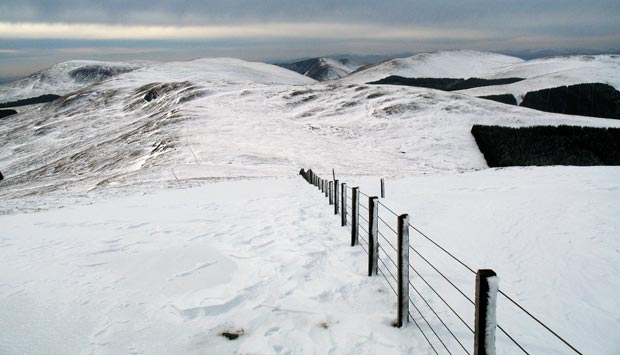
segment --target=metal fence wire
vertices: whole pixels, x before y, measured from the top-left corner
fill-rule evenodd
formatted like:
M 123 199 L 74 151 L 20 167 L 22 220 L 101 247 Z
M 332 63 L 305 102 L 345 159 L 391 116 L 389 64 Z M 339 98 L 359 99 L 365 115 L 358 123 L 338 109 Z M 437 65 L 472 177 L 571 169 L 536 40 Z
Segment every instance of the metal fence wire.
M 456 306 L 448 301 L 449 297 L 438 291 L 437 283 L 429 282 L 430 276 L 443 281 L 460 297 L 472 306 L 476 306 L 476 302 L 463 291 L 457 284 L 416 248 L 409 244 L 404 248 L 416 255 L 416 260 L 420 260 L 431 269 L 426 275 L 408 261 L 405 268 L 413 273 L 411 277 L 401 281 L 407 289 L 408 298 L 406 302 L 415 310 L 414 315 L 409 309 L 406 321 L 411 321 L 421 333 L 433 352 L 439 354 L 438 348 L 451 355 L 455 349 L 470 355 L 466 344 L 474 342 L 465 340 L 465 336 L 476 335 L 476 331 L 457 310 Z M 399 232 L 400 227 L 395 227 L 385 219 L 393 218 L 398 219 L 402 217 L 382 201 L 377 200 L 376 215 L 370 209 L 371 199 L 379 199 L 366 194 L 357 188 L 345 183 L 333 190 L 346 191 L 346 198 L 335 202 L 345 204 L 335 209 L 336 214 L 347 213 L 342 224 L 355 230 L 359 241 L 358 244 L 370 259 L 371 241 L 377 244 L 377 274 L 381 276 L 395 295 L 399 298 L 399 259 L 402 252 L 398 247 L 401 236 Z M 418 228 L 409 222 L 404 228 L 413 231 L 413 236 L 424 239 L 471 274 L 478 274 L 475 270 Z M 573 353 L 582 354 L 575 347 L 508 295 L 499 289 L 498 293 L 570 349 Z M 322 193 L 320 186 L 331 180 L 336 186 L 336 180 L 325 179 L 311 171 L 302 169 L 299 174 Z M 525 347 L 501 326 L 497 323 L 497 327 L 523 354 L 529 354 Z M 377 225 L 376 235 L 370 234 L 368 226 Z M 445 311 L 438 310 L 437 304 L 446 307 Z M 413 278 L 422 282 L 412 282 Z M 384 187 L 382 178 L 380 187 Z M 356 190 L 359 196 L 353 196 Z M 460 324 L 461 329 L 454 328 Z M 357 199 L 357 206 L 353 205 Z M 439 329 L 446 329 L 444 333 Z M 357 220 L 357 225 L 352 224 Z

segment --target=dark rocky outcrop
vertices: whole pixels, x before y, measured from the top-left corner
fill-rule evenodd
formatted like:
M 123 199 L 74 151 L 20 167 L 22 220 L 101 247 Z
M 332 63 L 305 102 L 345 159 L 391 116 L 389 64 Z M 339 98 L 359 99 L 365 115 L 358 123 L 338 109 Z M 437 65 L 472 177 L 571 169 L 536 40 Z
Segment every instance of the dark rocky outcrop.
M 490 79 L 471 78 L 467 79 L 457 78 L 409 78 L 393 75 L 374 82 L 367 83 L 370 84 L 382 84 L 397 85 L 421 87 L 447 91 L 453 91 L 462 90 L 480 87 L 509 84 L 524 80 L 523 78 L 512 78 Z
M 16 110 L 8 109 L 2 109 L 4 110 L 0 110 L 0 119 L 2 118 L 16 114 L 17 114 L 17 112 Z
M 5 103 L 0 103 L 0 108 L 4 108 L 15 107 L 30 105 L 50 102 L 60 97 L 59 95 L 51 94 L 47 94 L 39 96 Z
M 515 97 L 511 94 L 502 94 L 500 95 L 493 95 L 479 96 L 479 98 L 490 100 L 506 104 L 513 105 L 517 105 L 517 102 Z
M 590 83 L 559 87 L 530 92 L 526 94 L 521 104 L 521 106 L 548 112 L 606 118 L 620 119 L 620 93 L 611 86 L 606 84 L 596 83 Z
M 620 128 L 604 128 L 569 126 L 541 126 L 516 128 L 495 126 L 474 125 L 471 131 L 481 152 L 490 167 L 524 166 L 568 165 L 584 166 L 605 165 L 620 165 Z

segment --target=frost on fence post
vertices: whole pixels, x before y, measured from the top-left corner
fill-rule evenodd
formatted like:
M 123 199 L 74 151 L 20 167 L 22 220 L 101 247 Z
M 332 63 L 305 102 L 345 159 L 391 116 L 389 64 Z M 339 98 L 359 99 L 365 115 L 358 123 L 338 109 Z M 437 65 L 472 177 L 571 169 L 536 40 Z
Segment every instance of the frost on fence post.
M 334 203 L 334 192 L 333 181 L 329 181 L 328 186 L 328 193 L 329 205 L 333 205 Z
M 351 246 L 355 246 L 358 244 L 359 240 L 359 187 L 352 187 L 352 201 L 351 234 Z
M 398 238 L 397 242 L 398 264 L 398 308 L 397 327 L 401 328 L 404 324 L 409 322 L 408 313 L 409 315 L 409 214 L 403 214 L 398 217 Z
M 475 316 L 474 355 L 496 355 L 495 340 L 495 336 L 497 324 L 496 319 L 496 308 L 498 288 L 498 278 L 493 270 L 485 269 L 477 271 L 476 280 L 476 293 Z
M 339 197 L 339 180 L 334 180 L 334 191 L 333 189 L 334 197 L 334 213 L 336 216 L 339 212 L 339 202 L 340 204 Z
M 347 217 L 347 187 L 346 183 L 342 183 L 341 192 L 341 226 L 346 226 Z
M 369 197 L 369 203 L 368 236 L 368 254 L 369 258 L 368 271 L 368 276 L 378 275 L 378 250 L 379 252 L 378 243 L 378 197 Z

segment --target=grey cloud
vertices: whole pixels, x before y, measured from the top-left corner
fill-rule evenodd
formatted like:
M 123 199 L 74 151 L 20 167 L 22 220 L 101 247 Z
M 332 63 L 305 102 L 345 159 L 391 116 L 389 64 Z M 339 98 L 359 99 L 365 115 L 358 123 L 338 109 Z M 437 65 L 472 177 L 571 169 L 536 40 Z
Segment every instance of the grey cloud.
M 507 23 L 527 26 L 529 16 L 546 16 L 551 20 L 555 18 L 574 18 L 577 23 L 580 17 L 597 18 L 603 23 L 618 19 L 620 12 L 620 2 L 613 0 L 585 1 L 581 0 L 545 1 L 525 0 L 520 1 L 494 0 L 437 0 L 433 1 L 409 0 L 378 1 L 374 0 L 311 0 L 299 1 L 267 0 L 262 1 L 242 0 L 216 1 L 184 0 L 169 1 L 133 0 L 82 1 L 74 0 L 4 0 L 0 6 L 0 21 L 65 22 L 89 22 L 103 23 L 191 25 L 272 21 L 324 21 L 422 25 L 437 26 L 461 26 L 466 25 L 478 28 L 488 27 L 498 29 Z

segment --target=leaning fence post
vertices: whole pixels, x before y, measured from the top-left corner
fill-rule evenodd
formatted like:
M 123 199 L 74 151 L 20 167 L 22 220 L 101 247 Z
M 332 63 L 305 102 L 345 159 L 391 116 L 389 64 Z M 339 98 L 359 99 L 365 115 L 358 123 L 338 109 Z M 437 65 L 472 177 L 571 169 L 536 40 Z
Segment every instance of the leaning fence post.
M 346 183 L 342 183 L 341 186 L 341 226 L 346 226 L 347 205 L 347 187 Z
M 368 276 L 378 275 L 378 216 L 378 197 L 374 196 L 375 197 L 369 197 L 369 203 L 368 236 L 368 241 L 369 247 L 368 254 L 369 258 L 368 269 Z
M 352 223 L 351 232 L 351 246 L 356 246 L 359 242 L 359 187 L 352 187 L 352 210 L 351 225 Z
M 381 198 L 385 198 L 385 186 L 384 179 L 382 178 L 380 179 L 381 189 Z
M 336 216 L 339 212 L 339 202 L 340 204 L 339 197 L 339 189 L 340 183 L 339 185 L 339 180 L 334 180 L 334 213 Z
M 398 217 L 398 238 L 397 242 L 398 262 L 398 304 L 397 327 L 401 328 L 404 324 L 409 322 L 408 313 L 409 315 L 409 214 L 403 214 Z
M 476 280 L 475 324 L 474 351 L 474 355 L 495 355 L 496 310 L 496 304 L 498 288 L 498 279 L 494 270 L 485 269 L 477 271 Z

